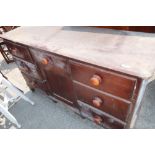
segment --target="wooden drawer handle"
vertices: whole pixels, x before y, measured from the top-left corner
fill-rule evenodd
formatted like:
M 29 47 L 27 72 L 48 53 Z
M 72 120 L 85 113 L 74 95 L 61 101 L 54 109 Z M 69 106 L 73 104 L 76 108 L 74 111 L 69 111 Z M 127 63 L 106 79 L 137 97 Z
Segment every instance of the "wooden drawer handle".
M 97 124 L 101 124 L 103 120 L 102 119 L 100 116 L 96 115 L 95 117 L 94 115 L 94 122 Z
M 43 58 L 41 61 L 41 62 L 43 65 L 47 65 L 49 62 L 50 61 L 46 58 Z
M 103 103 L 102 99 L 98 97 L 94 97 L 93 101 L 92 102 L 95 107 L 101 107 L 102 103 Z
M 95 86 L 99 86 L 101 82 L 101 80 L 102 80 L 100 76 L 95 74 L 96 75 L 92 75 L 94 76 L 90 79 L 91 84 Z
M 13 48 L 11 49 L 14 54 L 15 54 L 19 51 L 18 50 L 17 48 Z

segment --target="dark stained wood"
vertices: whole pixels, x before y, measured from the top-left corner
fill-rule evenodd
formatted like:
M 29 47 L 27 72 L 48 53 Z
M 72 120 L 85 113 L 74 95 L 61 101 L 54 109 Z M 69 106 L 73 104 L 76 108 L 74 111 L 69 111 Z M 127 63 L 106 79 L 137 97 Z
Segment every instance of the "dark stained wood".
M 129 26 L 95 26 L 98 28 L 105 28 L 119 30 L 129 30 L 130 29 Z
M 126 124 L 126 128 L 130 128 L 130 125 L 133 117 L 133 113 L 135 109 L 136 106 L 135 105 L 136 101 L 137 103 L 137 98 L 138 98 L 140 94 L 139 93 L 141 89 L 144 89 L 142 85 L 143 80 L 141 79 L 137 79 L 137 82 L 136 87 L 133 93 L 132 102 L 134 104 L 131 104 L 130 108 L 129 112 L 130 110 L 130 114 L 126 122 L 127 126 Z M 140 111 L 141 107 L 141 105 L 138 109 L 137 115 L 139 111 Z
M 129 30 L 132 31 L 146 32 L 149 33 L 155 33 L 155 26 L 129 26 Z
M 155 43 L 154 34 L 131 32 L 127 31 L 125 32 L 113 30 L 109 30 L 101 28 L 87 27 L 45 27 L 20 27 L 14 30 L 6 33 L 0 36 L 4 39 L 10 40 L 24 45 L 38 49 L 47 51 L 50 53 L 58 54 L 73 59 L 81 61 L 108 69 L 118 72 L 124 73 L 138 77 L 144 79 L 154 79 L 153 74 L 154 76 L 155 64 L 154 59 L 155 52 L 154 54 L 155 49 L 154 45 Z
M 52 70 L 51 72 L 44 70 L 46 74 L 48 81 L 49 84 L 51 89 L 51 94 L 55 95 L 53 96 L 58 96 L 59 98 L 59 96 L 67 100 L 71 103 L 72 106 L 76 106 L 74 104 L 75 100 L 75 96 L 74 94 L 73 87 L 71 79 L 64 76 L 59 75 L 55 73 L 52 73 Z
M 87 87 L 76 82 L 74 84 L 77 95 L 78 100 L 79 100 L 88 104 L 99 109 L 105 111 L 103 112 L 109 113 L 109 114 L 114 116 L 123 121 L 125 121 L 128 115 L 128 111 L 129 109 L 130 103 L 126 103 L 122 101 L 107 95 L 100 92 L 96 91 L 93 89 L 89 87 Z M 101 106 L 97 107 L 93 104 L 93 101 L 96 96 L 102 100 Z
M 49 90 L 47 85 L 47 81 L 45 80 L 41 81 L 33 78 L 29 76 L 26 74 L 22 73 L 23 76 L 27 84 L 30 88 L 30 89 L 34 90 L 34 89 L 38 88 L 48 93 Z
M 0 26 L 0 28 L 2 28 L 4 32 L 7 32 L 12 30 L 20 26 Z
M 86 110 L 85 112 L 82 107 L 78 104 L 79 101 L 83 102 L 96 109 L 100 110 L 100 114 L 90 108 L 88 113 L 90 114 L 91 120 L 107 128 L 122 128 L 126 127 L 126 123 L 130 124 L 131 116 L 133 112 L 139 88 L 137 85 L 137 78 L 132 76 L 128 76 L 117 72 L 104 69 L 100 67 L 95 66 L 74 60 L 71 60 L 68 58 L 37 49 L 29 48 L 25 46 L 7 41 L 8 46 L 11 48 L 14 59 L 22 73 L 29 87 L 33 91 L 38 88 L 44 91 L 49 95 L 51 95 L 60 100 L 73 107 L 74 108 L 79 109 L 79 112 L 88 114 Z M 16 49 L 15 51 L 12 49 Z
M 136 82 L 136 78 L 130 77 L 125 76 L 127 75 L 120 74 L 110 71 L 81 63 L 74 61 L 69 61 L 68 58 L 63 57 L 52 54 L 47 52 L 34 49 L 28 49 L 27 51 L 30 57 L 20 56 L 15 53 L 14 58 L 26 81 L 31 90 L 38 88 L 55 97 L 63 101 L 69 105 L 80 110 L 80 108 L 77 104 L 77 100 L 84 102 L 89 105 L 106 113 L 114 118 L 119 119 L 124 122 L 124 123 L 128 121 L 128 117 L 132 109 L 131 107 L 134 107 L 133 103 L 129 103 L 133 99 L 134 89 Z M 103 126 L 111 128 L 121 128 L 126 127 L 114 119 L 108 117 L 102 114 L 98 114 L 91 110 L 91 116 L 93 121 L 98 123 Z M 93 104 L 94 97 L 98 97 L 102 101 L 101 106 L 98 107 Z M 94 85 L 90 83 L 94 80 L 98 79 L 98 83 Z M 27 49 L 27 47 L 18 48 L 21 55 L 23 49 Z M 29 63 L 34 59 L 33 63 Z M 26 58 L 26 61 L 22 60 Z M 91 80 L 92 76 L 94 79 Z
M 12 63 L 14 61 L 10 51 L 7 46 L 3 41 L 1 42 L 0 40 L 0 51 L 7 64 Z
M 38 51 L 36 52 L 35 50 L 31 49 L 32 54 L 36 62 L 43 74 L 46 78 L 50 87 L 50 94 L 64 101 L 65 101 L 70 105 L 76 107 L 75 102 L 76 102 L 75 95 L 73 88 L 73 85 L 72 80 L 68 72 L 68 63 L 67 59 L 52 54 L 46 53 L 48 52 Z M 47 63 L 42 63 L 42 59 L 43 60 L 47 59 Z M 39 54 L 36 54 L 37 53 Z
M 91 110 L 90 110 L 92 120 L 100 125 L 110 128 L 124 128 L 125 126 L 125 122 L 129 122 L 128 118 L 130 114 L 134 109 L 134 104 L 136 101 L 137 96 L 134 96 L 134 89 L 137 83 L 137 79 L 134 77 L 129 77 L 123 74 L 118 73 L 100 68 L 96 67 L 76 61 L 70 60 L 67 58 L 63 57 L 47 52 L 35 49 L 30 48 L 12 43 L 8 43 L 12 50 L 15 46 L 18 50 L 15 52 L 13 52 L 14 59 L 22 73 L 28 85 L 32 91 L 38 88 L 44 91 L 49 95 L 51 95 L 60 100 L 75 108 L 78 108 L 81 112 L 82 110 L 77 103 L 77 100 L 85 103 L 99 110 L 104 113 L 104 114 L 100 113 L 99 114 Z M 118 122 L 117 119 L 122 120 L 124 124 Z M 111 116 L 110 118 L 104 115 L 107 114 Z M 134 97 L 135 101 L 132 102 Z M 100 101 L 100 104 L 96 103 Z M 94 99 L 97 98 L 97 101 Z
M 42 78 L 43 80 L 42 75 L 41 76 L 37 68 L 34 64 L 27 62 L 18 58 L 14 57 L 14 59 L 16 63 L 21 71 L 22 72 L 23 72 L 28 75 L 33 77 L 39 80 L 42 80 Z
M 4 43 L 3 39 L 0 38 L 0 52 L 2 55 L 7 64 L 12 63 L 13 62 L 13 58 L 10 51 L 7 46 L 5 42 Z M 6 32 L 7 32 L 7 31 L 4 26 L 0 26 L 0 34 L 2 34 Z
M 8 47 L 11 52 L 12 55 L 27 61 L 32 63 L 33 61 L 28 48 L 24 46 L 10 42 L 6 42 L 7 47 Z
M 155 26 L 96 26 L 99 28 L 106 28 L 118 30 L 124 30 L 131 31 L 144 32 L 151 33 L 155 33 Z
M 73 79 L 82 83 L 88 85 L 92 87 L 106 92 L 125 99 L 130 100 L 131 100 L 133 93 L 134 88 L 136 83 L 136 79 L 132 78 L 119 74 L 118 74 L 111 72 L 98 68 L 75 62 L 71 61 L 70 60 L 71 66 L 71 70 L 73 78 Z M 91 79 L 94 75 L 98 75 L 101 79 L 100 85 L 96 86 L 91 83 Z
M 111 118 L 109 118 L 102 114 L 103 115 L 99 114 L 101 115 L 94 113 L 96 112 L 92 112 L 93 121 L 99 125 L 102 125 L 104 127 L 116 129 L 123 129 L 124 127 L 124 125 L 118 122 Z M 100 119 L 98 120 L 100 121 L 96 122 L 96 118 Z
M 121 72 L 121 70 L 107 68 L 102 64 L 102 60 L 100 57 L 100 65 L 94 62 L 89 62 L 94 59 L 97 61 L 96 57 L 90 58 L 96 54 L 93 52 L 89 55 L 90 61 L 84 61 L 87 59 L 81 59 L 74 56 L 73 58 L 66 55 L 55 53 L 51 51 L 44 47 L 39 49 L 26 44 L 26 45 L 15 42 L 9 41 L 7 40 L 6 42 L 11 51 L 15 61 L 22 73 L 28 85 L 32 91 L 38 88 L 44 91 L 48 94 L 64 102 L 68 105 L 77 110 L 83 116 L 106 128 L 129 128 L 131 123 L 137 100 L 140 94 L 141 86 L 143 80 L 141 76 L 136 76 L 139 74 L 129 74 L 129 72 Z M 79 50 L 81 49 L 85 50 L 84 46 L 91 45 L 91 37 L 88 43 L 88 45 L 86 41 L 87 36 L 86 34 L 83 44 Z M 104 56 L 103 49 L 97 54 L 99 57 Z M 91 51 L 95 47 L 95 43 L 97 39 L 95 41 L 91 47 Z M 79 40 L 75 40 L 74 44 L 80 44 Z M 65 48 L 69 44 L 64 44 L 60 41 Z M 128 30 L 128 27 L 124 27 L 124 29 Z M 58 37 L 57 43 L 61 39 Z M 68 43 L 72 44 L 71 39 Z M 73 50 L 77 48 L 75 48 L 69 48 Z M 145 76 L 150 78 L 150 75 Z M 78 34 L 77 36 L 74 38 L 78 38 Z M 108 41 L 108 47 L 110 44 Z M 54 47 L 52 45 L 48 47 Z M 66 34 L 67 31 L 63 32 Z M 60 53 L 61 53 L 61 47 L 60 48 Z M 97 33 L 94 35 L 97 36 Z M 106 38 L 104 41 L 106 42 Z
M 104 127 L 105 128 L 121 129 L 125 127 L 126 124 L 125 123 L 118 120 L 112 117 L 111 117 L 104 113 L 97 111 L 90 107 L 86 107 L 85 104 L 80 101 L 78 101 L 79 105 L 80 105 L 81 113 L 84 116 L 82 117 L 86 117 L 91 120 L 95 123 L 99 125 Z

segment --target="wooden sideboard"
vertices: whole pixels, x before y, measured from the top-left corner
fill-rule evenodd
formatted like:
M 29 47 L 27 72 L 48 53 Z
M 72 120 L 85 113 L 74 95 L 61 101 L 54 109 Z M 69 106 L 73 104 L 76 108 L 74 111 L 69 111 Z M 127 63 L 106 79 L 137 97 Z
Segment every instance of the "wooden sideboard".
M 154 58 L 155 56 L 155 35 L 149 34 L 130 32 L 123 33 L 112 30 L 103 29 L 88 27 L 20 27 L 15 30 L 2 35 L 0 37 L 4 39 L 13 56 L 15 61 L 19 68 L 28 85 L 33 92 L 37 88 L 38 88 L 44 91 L 54 100 L 60 100 L 83 118 L 87 118 L 100 125 L 106 128 L 133 128 L 136 119 L 141 105 L 141 101 L 147 84 L 153 80 L 154 80 L 155 66 Z

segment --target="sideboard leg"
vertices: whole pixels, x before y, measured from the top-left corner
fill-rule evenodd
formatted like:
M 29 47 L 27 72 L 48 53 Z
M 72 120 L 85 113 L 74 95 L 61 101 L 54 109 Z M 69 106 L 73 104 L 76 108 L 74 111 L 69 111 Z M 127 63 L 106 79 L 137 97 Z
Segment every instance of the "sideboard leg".
M 31 88 L 29 89 L 33 92 L 35 92 L 35 88 Z
M 143 79 L 141 86 L 138 96 L 136 104 L 134 110 L 130 123 L 128 127 L 126 128 L 132 128 L 130 129 L 134 128 L 135 123 L 140 109 L 142 101 L 146 88 L 146 87 L 148 83 L 148 81 L 144 80 Z

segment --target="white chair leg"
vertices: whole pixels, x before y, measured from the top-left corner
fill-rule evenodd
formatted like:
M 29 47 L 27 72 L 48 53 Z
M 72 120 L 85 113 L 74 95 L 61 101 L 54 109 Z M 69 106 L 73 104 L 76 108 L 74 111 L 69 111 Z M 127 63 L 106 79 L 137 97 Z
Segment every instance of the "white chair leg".
M 27 97 L 19 90 L 10 82 L 7 80 L 0 74 L 0 83 L 6 87 L 7 89 L 4 93 L 3 95 L 4 99 L 4 100 L 0 105 L 0 112 L 9 120 L 19 128 L 21 127 L 21 126 L 16 119 L 8 110 L 9 102 L 13 102 L 17 101 L 17 100 L 19 97 L 23 99 L 29 103 L 33 105 L 34 105 L 34 102 L 32 101 Z M 11 92 L 12 92 L 16 95 L 15 96 L 14 98 L 12 94 L 11 96 Z
M 9 120 L 19 128 L 21 128 L 21 126 L 15 118 L 5 107 L 0 104 L 0 112 Z
M 17 94 L 26 101 L 30 103 L 32 105 L 36 104 L 35 103 L 29 99 L 29 98 L 24 95 L 22 94 L 24 93 L 22 93 L 18 90 Z
M 34 105 L 34 102 L 32 101 L 28 98 L 21 92 L 8 81 L 4 79 L 5 80 L 5 84 L 13 91 L 19 96 L 25 100 L 26 101 L 33 105 Z

